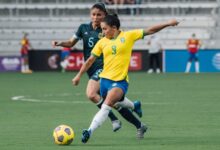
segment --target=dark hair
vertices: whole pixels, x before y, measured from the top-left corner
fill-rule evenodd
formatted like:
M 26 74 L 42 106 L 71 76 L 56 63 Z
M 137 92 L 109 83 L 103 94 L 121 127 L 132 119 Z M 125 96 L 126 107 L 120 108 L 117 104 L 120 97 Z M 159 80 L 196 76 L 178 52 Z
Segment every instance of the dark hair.
M 117 15 L 118 14 L 110 14 L 106 16 L 103 21 L 104 22 L 111 27 L 116 26 L 117 29 L 121 28 L 120 27 L 120 21 Z
M 100 3 L 96 3 L 92 6 L 91 10 L 92 9 L 96 8 L 104 12 L 106 16 L 108 13 L 107 11 L 104 3 L 98 2 Z

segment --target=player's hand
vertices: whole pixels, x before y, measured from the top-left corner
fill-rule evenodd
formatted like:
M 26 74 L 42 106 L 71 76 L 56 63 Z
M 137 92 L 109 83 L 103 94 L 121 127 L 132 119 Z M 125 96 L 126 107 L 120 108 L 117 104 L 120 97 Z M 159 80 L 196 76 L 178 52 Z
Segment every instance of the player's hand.
M 171 26 L 176 26 L 180 23 L 175 19 L 172 19 L 168 21 L 168 24 Z
M 58 42 L 59 41 L 52 41 L 51 44 L 53 47 L 54 48 L 57 46 Z
M 75 86 L 77 86 L 78 85 L 80 81 L 80 78 L 77 74 L 72 80 L 72 84 Z

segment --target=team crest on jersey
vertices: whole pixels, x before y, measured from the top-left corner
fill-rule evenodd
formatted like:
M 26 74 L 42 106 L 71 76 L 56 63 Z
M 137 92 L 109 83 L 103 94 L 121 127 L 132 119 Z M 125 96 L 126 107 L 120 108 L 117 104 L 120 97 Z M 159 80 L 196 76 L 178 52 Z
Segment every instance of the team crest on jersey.
M 99 33 L 98 36 L 99 40 L 100 39 L 104 37 L 104 34 L 103 33 Z
M 125 43 L 125 38 L 123 37 L 121 38 L 120 39 L 121 43 Z

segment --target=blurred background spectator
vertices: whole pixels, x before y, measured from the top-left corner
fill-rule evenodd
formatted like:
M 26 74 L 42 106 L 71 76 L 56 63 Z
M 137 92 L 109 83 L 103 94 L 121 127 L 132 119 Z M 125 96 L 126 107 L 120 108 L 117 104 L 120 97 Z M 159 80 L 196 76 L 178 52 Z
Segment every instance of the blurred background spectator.
M 114 4 L 114 0 L 106 0 L 103 2 L 107 5 L 111 5 Z
M 72 47 L 63 47 L 61 51 L 61 64 L 62 70 L 60 71 L 65 72 L 68 65 L 68 61 L 69 63 L 68 58 L 70 54 L 71 48 Z
M 32 73 L 32 72 L 29 68 L 29 61 L 28 52 L 31 48 L 32 50 L 32 47 L 29 41 L 28 37 L 28 33 L 23 33 L 23 38 L 22 38 L 20 43 L 21 45 L 20 54 L 21 52 L 21 72 L 24 73 Z
M 155 35 L 152 35 L 149 40 L 148 42 L 149 48 L 149 68 L 148 73 L 153 73 L 155 71 L 156 73 L 160 73 L 161 72 L 160 67 L 160 54 L 163 49 L 162 50 L 162 46 L 161 41 L 159 37 Z M 155 63 L 155 68 L 154 66 Z
M 189 55 L 188 61 L 187 63 L 185 72 L 188 73 L 189 73 L 192 63 L 193 60 L 195 63 L 195 69 L 196 73 L 199 73 L 200 71 L 200 67 L 198 55 L 198 51 L 201 46 L 202 45 L 200 40 L 197 37 L 196 39 L 196 35 L 197 34 L 193 33 L 191 38 L 189 38 L 186 44 Z
M 117 4 L 115 5 L 120 4 L 125 4 L 125 0 L 105 0 L 105 4 Z

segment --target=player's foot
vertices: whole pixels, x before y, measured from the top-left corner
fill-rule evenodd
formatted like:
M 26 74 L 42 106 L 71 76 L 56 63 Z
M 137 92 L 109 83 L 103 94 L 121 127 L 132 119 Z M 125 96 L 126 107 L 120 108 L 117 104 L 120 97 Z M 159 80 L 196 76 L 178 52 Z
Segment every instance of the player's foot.
M 87 143 L 87 141 L 88 141 L 90 137 L 91 131 L 84 129 L 82 133 L 82 141 L 83 143 Z
M 118 131 L 121 127 L 121 121 L 119 120 L 116 120 L 112 121 L 113 130 L 114 132 Z
M 136 114 L 140 117 L 142 117 L 142 115 L 141 102 L 139 101 L 134 101 L 134 112 L 136 112 Z
M 153 69 L 149 69 L 148 72 L 149 74 L 153 73 Z
M 33 71 L 29 69 L 27 72 L 29 73 L 33 73 Z
M 156 73 L 159 74 L 160 73 L 160 69 L 156 69 Z
M 144 135 L 147 130 L 148 129 L 146 125 L 142 124 L 142 126 L 138 129 L 137 130 L 137 139 L 143 139 L 144 137 Z
M 21 72 L 25 74 L 30 74 L 34 72 L 31 70 L 25 70 Z

